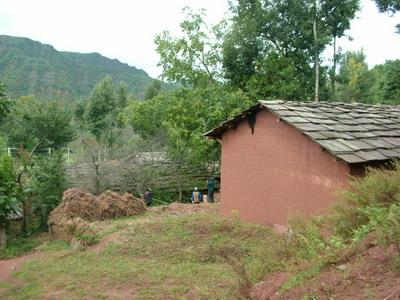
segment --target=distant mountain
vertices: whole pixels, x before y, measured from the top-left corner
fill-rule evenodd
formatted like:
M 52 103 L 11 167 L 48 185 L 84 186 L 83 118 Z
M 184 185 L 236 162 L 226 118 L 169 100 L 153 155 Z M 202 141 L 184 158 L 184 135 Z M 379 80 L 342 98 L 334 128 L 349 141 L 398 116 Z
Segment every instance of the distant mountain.
M 0 35 L 0 80 L 6 84 L 9 96 L 16 97 L 28 94 L 33 94 L 42 98 L 56 98 L 71 99 L 89 94 L 97 82 L 109 74 L 115 82 L 124 81 L 128 86 L 130 91 L 140 96 L 144 94 L 145 87 L 153 80 L 146 72 L 116 60 L 107 58 L 97 53 L 84 54 L 80 53 L 58 51 L 52 46 L 25 38 Z

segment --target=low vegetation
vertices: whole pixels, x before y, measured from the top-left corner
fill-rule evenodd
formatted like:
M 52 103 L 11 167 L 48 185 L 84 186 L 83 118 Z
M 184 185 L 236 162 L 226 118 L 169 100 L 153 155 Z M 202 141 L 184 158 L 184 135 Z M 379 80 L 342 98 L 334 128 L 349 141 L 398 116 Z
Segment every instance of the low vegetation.
M 392 170 L 385 170 L 369 169 L 366 178 L 352 178 L 350 182 L 350 188 L 337 194 L 340 200 L 333 208 L 333 212 L 329 215 L 307 219 L 295 218 L 291 220 L 290 229 L 288 239 L 282 259 L 286 259 L 285 267 L 279 270 L 288 273 L 288 278 L 284 284 L 280 285 L 278 290 L 283 297 L 295 298 L 299 295 L 306 295 L 309 290 L 315 290 L 317 296 L 331 296 L 344 297 L 343 291 L 328 284 L 329 293 L 326 288 L 321 288 L 324 284 L 322 278 L 328 274 L 348 289 L 355 288 L 355 293 L 363 293 L 368 289 L 368 281 L 373 282 L 377 278 L 375 298 L 389 295 L 394 278 L 400 278 L 398 263 L 400 256 L 399 245 L 400 233 L 399 210 L 400 200 L 400 163 L 394 163 Z M 383 283 L 379 283 L 379 278 L 390 277 L 394 277 Z M 354 269 L 362 269 L 363 274 L 355 274 Z M 351 276 L 350 283 L 346 280 Z M 357 281 L 365 283 L 358 285 Z M 384 286 L 381 291 L 378 286 Z M 351 297 L 349 293 L 345 297 Z
M 352 268 L 360 268 L 367 259 L 367 250 L 376 248 L 379 253 L 388 253 L 389 259 L 375 265 L 363 275 L 368 277 L 368 272 L 384 270 L 385 276 L 391 276 L 389 281 L 399 277 L 399 224 L 398 219 L 400 195 L 400 165 L 396 163 L 391 171 L 370 170 L 365 179 L 352 179 L 350 189 L 340 193 L 341 201 L 330 215 L 308 219 L 292 218 L 288 235 L 280 235 L 265 227 L 241 222 L 236 213 L 228 218 L 218 215 L 212 205 L 197 211 L 195 206 L 182 204 L 155 208 L 141 215 L 114 220 L 92 222 L 93 235 L 79 237 L 87 240 L 86 248 L 52 247 L 52 242 L 45 245 L 46 255 L 26 263 L 15 275 L 20 279 L 19 285 L 9 283 L 1 285 L 2 298 L 9 299 L 41 298 L 54 296 L 56 290 L 59 297 L 95 297 L 101 299 L 134 297 L 138 299 L 180 298 L 187 299 L 243 299 L 251 297 L 254 285 L 269 276 L 285 273 L 285 279 L 277 287 L 276 291 L 284 298 L 288 295 L 308 295 L 307 288 L 325 273 L 334 274 L 344 280 L 352 273 Z M 328 284 L 323 293 L 318 288 L 315 295 L 336 295 L 335 287 Z M 353 282 L 357 282 L 357 275 L 352 275 Z M 361 292 L 366 291 L 366 286 L 360 286 Z
M 263 262 L 270 254 L 270 241 L 275 235 L 270 229 L 260 226 L 243 223 L 235 219 L 226 219 L 210 211 L 193 214 L 178 214 L 164 213 L 159 209 L 145 214 L 145 215 L 95 223 L 99 237 L 106 235 L 94 248 L 88 248 L 84 251 L 75 251 L 70 248 L 62 250 L 48 250 L 45 257 L 27 262 L 15 275 L 25 283 L 21 285 L 3 284 L 0 290 L 2 299 L 26 299 L 27 295 L 32 299 L 55 296 L 56 291 L 58 297 L 73 298 L 91 296 L 99 299 L 118 298 L 126 299 L 133 296 L 137 299 L 184 298 L 224 299 L 237 298 L 238 288 L 243 288 L 241 281 L 244 275 L 251 285 L 260 281 L 268 270 Z M 245 296 L 247 292 L 243 290 L 241 295 Z

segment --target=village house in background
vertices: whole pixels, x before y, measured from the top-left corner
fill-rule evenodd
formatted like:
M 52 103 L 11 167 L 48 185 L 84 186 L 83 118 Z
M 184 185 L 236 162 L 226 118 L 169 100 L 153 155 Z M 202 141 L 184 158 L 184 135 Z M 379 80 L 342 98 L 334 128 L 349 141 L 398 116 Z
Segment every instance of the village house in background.
M 241 218 L 253 222 L 278 227 L 286 225 L 289 214 L 322 214 L 335 200 L 335 191 L 346 186 L 349 175 L 364 176 L 366 167 L 389 167 L 391 159 L 400 158 L 400 109 L 394 106 L 370 105 L 351 103 L 306 103 L 282 101 L 259 101 L 257 104 L 207 133 L 206 137 L 219 140 L 222 144 L 221 159 L 221 196 L 220 211 L 227 216 L 237 210 Z

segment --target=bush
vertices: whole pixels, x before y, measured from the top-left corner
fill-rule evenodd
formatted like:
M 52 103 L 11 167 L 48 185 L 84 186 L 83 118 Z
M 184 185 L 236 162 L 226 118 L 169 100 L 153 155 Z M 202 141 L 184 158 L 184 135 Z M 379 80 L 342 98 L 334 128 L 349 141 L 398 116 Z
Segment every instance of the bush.
M 28 189 L 33 196 L 33 208 L 35 213 L 39 218 L 41 227 L 45 228 L 46 226 L 48 217 L 50 213 L 61 201 L 63 191 L 66 189 L 66 178 L 64 164 L 64 159 L 60 153 L 54 153 L 51 155 L 36 158 L 33 166 L 30 171 L 31 175 L 29 180 Z
M 336 215 L 334 218 L 334 224 L 335 234 L 341 236 L 345 241 L 349 242 L 353 240 L 360 240 L 364 236 L 381 225 L 389 211 L 389 208 L 394 204 L 400 204 L 400 162 L 393 163 L 393 170 L 368 169 L 366 177 L 362 178 L 352 178 L 350 184 L 349 190 L 341 192 L 339 195 L 342 200 L 336 207 Z

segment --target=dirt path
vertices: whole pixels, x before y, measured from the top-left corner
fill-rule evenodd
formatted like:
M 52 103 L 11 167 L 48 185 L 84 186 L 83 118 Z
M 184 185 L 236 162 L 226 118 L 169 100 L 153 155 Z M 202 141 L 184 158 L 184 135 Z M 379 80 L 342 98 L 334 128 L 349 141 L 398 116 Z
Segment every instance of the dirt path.
M 91 247 L 89 249 L 96 252 L 100 252 L 108 243 L 112 242 L 118 238 L 124 230 L 125 229 L 123 229 L 112 233 L 102 238 L 98 243 Z
M 23 263 L 30 260 L 43 256 L 43 253 L 39 252 L 34 252 L 29 254 L 15 258 L 6 260 L 0 260 L 0 283 L 3 282 L 10 280 L 12 273 L 13 273 L 19 270 Z

